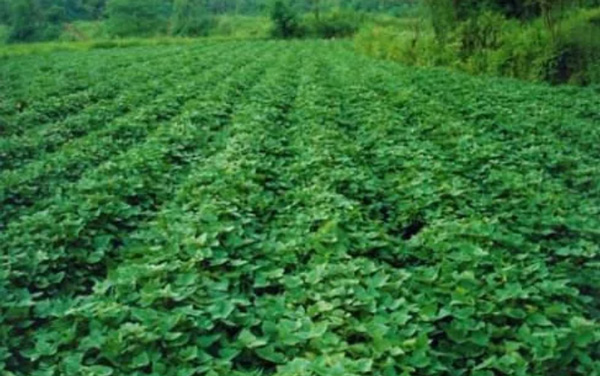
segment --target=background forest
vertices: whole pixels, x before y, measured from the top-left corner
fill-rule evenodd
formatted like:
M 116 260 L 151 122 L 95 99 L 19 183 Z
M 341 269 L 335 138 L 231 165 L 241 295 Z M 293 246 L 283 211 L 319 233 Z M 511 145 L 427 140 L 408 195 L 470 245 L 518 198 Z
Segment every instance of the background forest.
M 101 41 L 128 38 L 183 37 L 260 38 L 354 38 L 354 47 L 362 53 L 415 66 L 445 66 L 475 74 L 501 75 L 534 81 L 587 85 L 600 83 L 600 0 L 293 0 L 0 0 L 0 41 L 11 43 L 50 41 Z
M 363 0 L 304 0 L 289 2 L 265 0 L 0 0 L 0 22 L 3 26 L 5 39 L 10 42 L 22 42 L 71 38 L 79 38 L 105 36 L 151 36 L 164 34 L 190 36 L 209 35 L 218 25 L 219 21 L 228 16 L 232 29 L 249 29 L 269 26 L 269 20 L 264 18 L 270 13 L 277 10 L 295 15 L 310 13 L 318 18 L 320 14 L 334 10 L 346 12 L 345 16 L 358 16 L 358 13 L 373 12 L 404 15 L 417 1 Z M 224 33 L 222 29 L 216 32 Z

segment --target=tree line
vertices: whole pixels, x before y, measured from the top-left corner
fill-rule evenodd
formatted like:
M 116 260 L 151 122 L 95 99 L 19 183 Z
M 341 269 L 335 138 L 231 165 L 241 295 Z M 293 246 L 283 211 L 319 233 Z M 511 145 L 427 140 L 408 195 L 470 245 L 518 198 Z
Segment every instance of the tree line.
M 278 0 L 0 0 L 0 24 L 9 25 L 9 42 L 23 42 L 54 39 L 59 35 L 65 24 L 80 20 L 95 21 L 104 20 L 108 21 L 110 33 L 117 36 L 124 35 L 143 35 L 162 33 L 167 26 L 175 34 L 199 35 L 209 26 L 211 17 L 222 14 L 264 15 L 270 12 Z M 412 4 L 416 0 L 295 0 L 288 2 L 297 13 L 313 12 L 317 14 L 328 9 L 337 8 L 369 12 L 392 12 L 400 7 Z
M 197 36 L 206 35 L 214 24 L 215 16 L 225 14 L 270 15 L 274 24 L 273 37 L 319 36 L 324 37 L 348 36 L 356 32 L 362 23 L 361 12 L 381 12 L 397 15 L 415 14 L 407 9 L 425 9 L 438 37 L 442 39 L 456 31 L 457 25 L 474 27 L 470 34 L 474 39 L 473 46 L 477 47 L 477 42 L 480 38 L 480 22 L 470 22 L 486 12 L 501 15 L 508 19 L 529 20 L 541 17 L 551 29 L 557 22 L 557 16 L 563 8 L 574 6 L 596 6 L 600 4 L 600 0 L 0 0 L 0 24 L 8 25 L 8 42 L 40 41 L 56 39 L 68 24 L 77 21 L 103 21 L 110 36 L 143 36 L 164 35 Z M 302 15 L 313 15 L 310 19 Z

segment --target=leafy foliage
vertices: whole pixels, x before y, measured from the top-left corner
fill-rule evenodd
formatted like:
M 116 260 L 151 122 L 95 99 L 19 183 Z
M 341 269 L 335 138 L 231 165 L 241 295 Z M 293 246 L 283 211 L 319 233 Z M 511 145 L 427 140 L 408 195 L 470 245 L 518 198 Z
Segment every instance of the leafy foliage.
M 273 23 L 272 36 L 278 38 L 282 38 L 286 39 L 303 36 L 305 32 L 300 24 L 298 14 L 286 0 L 275 0 L 272 6 L 271 13 L 271 19 Z
M 128 36 L 139 35 L 145 36 L 161 34 L 166 28 L 166 17 L 164 16 L 163 9 L 164 4 L 162 0 L 109 0 L 107 4 L 107 13 L 110 31 L 117 36 Z
M 173 4 L 173 12 L 171 18 L 171 35 L 195 36 L 206 35 L 212 27 L 211 18 L 206 14 L 202 14 L 205 10 L 202 6 L 202 2 L 198 0 L 175 0 Z
M 346 11 L 342 9 L 336 9 L 329 12 L 321 13 L 318 18 L 315 18 L 311 15 L 306 15 L 303 20 L 307 34 L 310 36 L 320 38 L 343 38 L 353 36 L 358 30 L 361 24 L 363 24 L 366 18 L 363 14 L 351 11 Z
M 130 36 L 144 37 L 169 34 L 175 36 L 197 36 L 217 33 L 222 26 L 218 24 L 224 20 L 228 22 L 240 20 L 244 23 L 233 31 L 231 22 L 226 25 L 230 30 L 223 35 L 243 36 L 249 33 L 254 34 L 258 31 L 264 38 L 269 34 L 264 32 L 264 18 L 269 16 L 274 0 L 77 0 L 0 0 L 0 26 L 7 25 L 12 29 L 10 42 L 26 42 L 50 40 L 83 40 L 103 38 L 108 34 L 115 37 Z M 332 28 L 344 27 L 345 34 L 339 33 L 335 36 L 347 36 L 348 17 L 340 17 L 339 7 L 343 8 L 345 15 L 360 11 L 401 13 L 408 9 L 413 8 L 414 0 L 354 0 L 341 2 L 337 0 L 293 0 L 293 13 L 304 14 L 315 11 L 317 13 L 330 13 L 329 20 L 319 25 L 330 30 L 318 36 L 331 33 Z M 297 29 L 294 36 L 300 36 Z
M 599 97 L 595 90 L 570 87 L 555 88 L 434 70 L 420 70 L 358 56 L 344 42 L 257 41 L 56 53 L 44 59 L 32 56 L 9 58 L 0 68 L 3 97 L 1 103 L 0 256 L 0 371 L 8 375 L 151 375 L 172 376 L 195 375 L 594 375 L 600 371 L 600 292 L 599 250 L 600 238 Z
M 357 50 L 367 54 L 393 60 L 412 65 L 429 66 L 446 66 L 477 74 L 501 75 L 534 81 L 541 81 L 559 84 L 597 85 L 600 81 L 600 70 L 597 63 L 600 52 L 600 23 L 595 21 L 600 13 L 600 8 L 591 9 L 575 8 L 568 12 L 549 11 L 539 18 L 526 22 L 508 18 L 500 13 L 488 10 L 468 12 L 464 19 L 458 18 L 448 3 L 437 3 L 427 16 L 416 18 L 410 23 L 395 25 L 378 25 L 364 27 L 355 38 Z

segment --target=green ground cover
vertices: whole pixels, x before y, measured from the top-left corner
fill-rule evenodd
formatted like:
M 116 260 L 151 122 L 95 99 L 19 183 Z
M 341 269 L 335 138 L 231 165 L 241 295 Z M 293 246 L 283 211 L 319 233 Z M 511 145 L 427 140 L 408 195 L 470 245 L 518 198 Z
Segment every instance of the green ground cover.
M 471 375 L 597 375 L 600 371 L 600 94 L 592 89 L 547 86 L 426 69 L 411 68 L 354 54 L 347 42 L 315 41 L 214 41 L 209 43 L 94 50 L 7 57 L 0 63 L 0 372 L 7 375 L 154 375 L 159 376 L 221 375 Z

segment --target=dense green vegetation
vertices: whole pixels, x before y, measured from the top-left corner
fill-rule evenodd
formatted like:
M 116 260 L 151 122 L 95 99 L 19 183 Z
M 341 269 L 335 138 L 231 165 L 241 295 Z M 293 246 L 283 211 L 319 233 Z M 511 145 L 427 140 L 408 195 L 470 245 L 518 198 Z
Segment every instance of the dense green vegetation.
M 597 375 L 600 371 L 600 148 L 600 95 L 590 88 L 555 87 L 434 70 L 422 70 L 354 54 L 348 41 L 206 41 L 179 46 L 146 46 L 6 58 L 0 65 L 0 371 L 7 376 L 106 376 L 277 375 L 281 376 L 422 375 Z
M 476 74 L 508 76 L 533 81 L 557 84 L 600 85 L 600 0 L 81 0 L 0 0 L 0 42 L 14 43 L 48 41 L 103 43 L 121 39 L 187 37 L 211 37 L 237 39 L 296 39 L 303 38 L 320 39 L 355 38 L 355 49 L 365 54 L 417 66 L 444 66 Z M 0 55 L 13 54 L 4 47 Z
M 600 84 L 600 3 L 596 0 L 579 1 L 569 0 L 476 0 L 423 0 L 417 15 L 411 18 L 385 24 L 380 23 L 363 28 L 356 39 L 356 45 L 359 50 L 370 55 L 396 60 L 409 65 L 432 66 L 448 66 L 472 73 L 509 76 L 534 81 L 545 81 L 553 83 Z
M 354 0 L 348 1 L 326 0 L 128 0 L 0 0 L 0 26 L 10 29 L 8 33 L 0 33 L 1 38 L 10 42 L 25 42 L 67 39 L 83 40 L 98 37 L 144 37 L 160 35 L 187 36 L 202 36 L 220 33 L 219 22 L 232 16 L 240 17 L 241 23 L 235 22 L 237 36 L 255 36 L 256 32 L 264 22 L 264 17 L 274 9 L 282 6 L 289 6 L 293 13 L 304 18 L 302 36 L 327 36 L 340 25 L 346 25 L 357 16 L 346 17 L 339 23 L 340 14 L 372 12 L 402 13 L 415 1 L 409 0 L 394 1 L 384 0 Z M 317 34 L 324 27 L 328 29 L 327 33 Z M 268 37 L 271 30 L 267 30 L 261 37 Z M 250 26 L 248 17 L 252 17 L 254 24 Z M 306 14 L 311 14 L 316 19 L 308 19 Z M 335 13 L 331 16 L 326 15 L 331 12 Z

